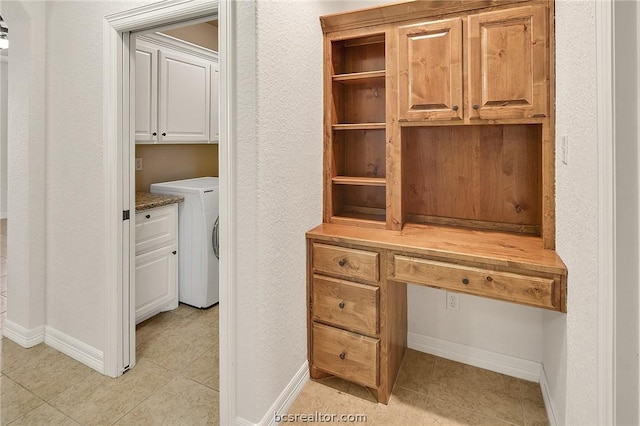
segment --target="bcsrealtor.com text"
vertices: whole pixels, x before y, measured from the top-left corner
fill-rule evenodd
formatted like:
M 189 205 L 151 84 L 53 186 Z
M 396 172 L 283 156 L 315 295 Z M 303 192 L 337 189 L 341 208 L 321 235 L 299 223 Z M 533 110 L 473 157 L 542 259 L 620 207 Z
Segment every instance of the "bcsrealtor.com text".
M 316 412 L 312 413 L 300 413 L 284 414 L 274 413 L 274 419 L 275 423 L 291 423 L 295 422 L 308 423 L 361 423 L 367 422 L 367 416 L 364 414 L 354 414 L 348 413 L 344 414 Z

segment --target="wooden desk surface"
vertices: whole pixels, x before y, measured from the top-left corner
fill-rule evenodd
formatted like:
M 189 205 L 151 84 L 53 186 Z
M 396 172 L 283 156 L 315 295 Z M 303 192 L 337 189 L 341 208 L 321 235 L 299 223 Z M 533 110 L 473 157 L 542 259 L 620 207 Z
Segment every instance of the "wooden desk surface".
M 453 227 L 414 224 L 405 226 L 402 231 L 383 230 L 324 223 L 307 232 L 307 237 L 322 241 L 349 244 L 355 244 L 392 250 L 407 251 L 435 257 L 444 261 L 467 262 L 496 266 L 501 268 L 566 275 L 567 271 L 566 266 L 554 250 L 543 249 L 541 237 L 466 229 Z

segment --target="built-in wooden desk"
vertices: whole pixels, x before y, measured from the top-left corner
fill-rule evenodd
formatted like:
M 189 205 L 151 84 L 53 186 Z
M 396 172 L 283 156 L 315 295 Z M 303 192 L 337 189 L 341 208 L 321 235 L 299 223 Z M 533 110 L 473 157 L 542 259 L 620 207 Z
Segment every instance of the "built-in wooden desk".
M 428 225 L 406 225 L 402 231 L 383 230 L 332 224 L 322 224 L 307 233 L 308 258 L 309 360 L 312 379 L 336 375 L 369 387 L 381 403 L 387 403 L 406 348 L 407 312 L 406 283 L 423 285 L 547 309 L 566 312 L 566 266 L 553 250 L 544 249 L 540 237 Z

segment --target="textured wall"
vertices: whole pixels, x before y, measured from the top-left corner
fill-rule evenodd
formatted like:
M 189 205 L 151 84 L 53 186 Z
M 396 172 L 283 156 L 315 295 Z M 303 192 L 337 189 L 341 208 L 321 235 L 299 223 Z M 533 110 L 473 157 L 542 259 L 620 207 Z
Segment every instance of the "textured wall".
M 9 65 L 10 80 L 8 94 L 8 155 L 11 160 L 8 164 L 8 203 L 11 207 L 8 225 L 8 299 L 7 320 L 29 330 L 36 330 L 44 325 L 45 319 L 45 201 L 46 197 L 45 178 L 45 49 L 46 4 L 42 2 L 1 2 L 2 14 L 11 29 L 11 57 Z
M 556 372 L 550 368 L 554 363 L 546 361 L 551 358 L 562 359 L 562 347 L 545 345 L 545 366 L 548 372 L 558 421 L 562 424 L 596 424 L 598 417 L 597 381 L 598 283 L 598 184 L 597 115 L 595 1 L 563 1 L 556 2 L 556 91 L 557 140 L 567 134 L 570 139 L 568 166 L 557 160 L 556 182 L 557 250 L 567 266 L 569 273 L 566 324 L 566 365 L 558 361 Z M 555 319 L 547 324 L 545 342 L 562 342 L 564 332 L 564 321 Z M 566 384 L 566 401 L 563 393 Z
M 0 62 L 0 218 L 6 218 L 7 210 L 7 143 L 7 122 L 8 100 L 8 62 Z M 3 54 L 2 59 L 6 59 Z
M 47 77 L 46 194 L 47 204 L 45 210 L 47 227 L 46 238 L 46 271 L 47 275 L 46 298 L 47 324 L 52 327 L 100 350 L 104 349 L 104 315 L 106 243 L 105 225 L 106 215 L 112 208 L 105 205 L 105 177 L 103 147 L 103 23 L 105 15 L 139 6 L 144 2 L 74 2 L 47 2 Z M 78 42 L 78 34 L 82 34 L 82 43 Z

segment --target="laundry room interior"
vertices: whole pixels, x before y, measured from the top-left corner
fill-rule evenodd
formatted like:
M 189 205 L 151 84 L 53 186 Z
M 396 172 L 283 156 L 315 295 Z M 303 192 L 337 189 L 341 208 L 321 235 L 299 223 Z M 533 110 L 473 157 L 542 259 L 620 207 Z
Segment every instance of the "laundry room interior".
M 135 40 L 135 75 L 130 77 L 135 83 L 135 105 L 130 104 L 135 116 L 135 158 L 130 162 L 135 169 L 135 250 L 135 287 L 130 291 L 135 307 L 135 344 L 131 343 L 131 367 L 137 363 L 152 362 L 219 392 L 218 305 L 219 297 L 217 241 L 218 197 L 218 124 L 219 106 L 218 21 L 201 19 L 184 26 L 131 35 Z

